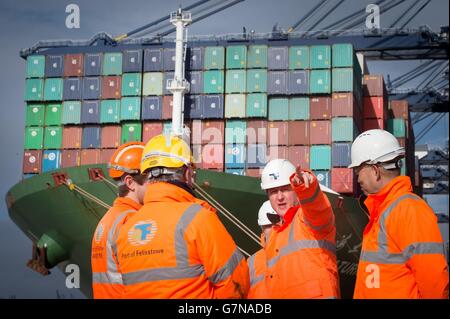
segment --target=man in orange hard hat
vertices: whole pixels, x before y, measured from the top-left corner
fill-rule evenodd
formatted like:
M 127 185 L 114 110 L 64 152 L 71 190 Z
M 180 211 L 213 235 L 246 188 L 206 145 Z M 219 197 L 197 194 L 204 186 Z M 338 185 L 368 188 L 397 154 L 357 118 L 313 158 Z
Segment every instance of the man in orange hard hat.
M 122 273 L 125 290 L 124 298 L 184 298 L 188 299 L 199 298 L 243 298 L 247 295 L 249 284 L 248 269 L 246 261 L 231 237 L 217 216 L 215 210 L 207 203 L 195 197 L 192 188 L 194 175 L 191 150 L 181 138 L 175 136 L 157 135 L 146 144 L 141 163 L 141 172 L 146 173 L 149 179 L 149 185 L 144 198 L 144 205 L 139 212 L 129 219 L 119 232 L 116 242 L 118 260 Z
M 355 286 L 354 299 L 375 299 L 448 298 L 448 268 L 444 253 L 444 246 L 435 214 L 425 201 L 413 193 L 410 178 L 406 176 L 400 176 L 401 160 L 404 156 L 404 149 L 393 135 L 384 130 L 374 129 L 362 133 L 353 142 L 351 150 L 351 163 L 349 167 L 354 169 L 363 192 L 368 196 L 365 202 L 370 214 L 370 220 L 363 233 L 362 247 Z
M 115 152 L 108 164 L 109 170 L 109 174 L 118 184 L 119 195 L 113 204 L 100 221 L 95 231 L 92 243 L 92 251 L 91 258 L 93 279 L 93 294 L 95 299 L 114 298 L 121 298 L 123 291 L 122 275 L 118 269 L 116 257 L 113 252 L 112 243 L 120 227 L 130 216 L 138 211 L 142 205 L 144 195 L 147 183 L 147 177 L 140 174 L 140 162 L 145 143 L 139 142 L 130 142 L 120 146 Z

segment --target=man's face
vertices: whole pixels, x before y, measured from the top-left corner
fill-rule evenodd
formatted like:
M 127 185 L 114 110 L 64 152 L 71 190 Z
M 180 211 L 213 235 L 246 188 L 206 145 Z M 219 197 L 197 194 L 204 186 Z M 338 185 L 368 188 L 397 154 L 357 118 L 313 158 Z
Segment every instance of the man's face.
M 362 164 L 361 166 L 357 167 L 354 171 L 357 176 L 357 180 L 361 187 L 362 192 L 366 195 L 378 193 L 379 189 L 379 169 L 376 165 L 372 165 Z
M 287 210 L 292 207 L 298 204 L 298 199 L 296 193 L 292 189 L 290 185 L 280 186 L 281 187 L 272 188 L 267 190 L 268 197 L 270 201 L 272 207 L 279 216 L 283 217 Z

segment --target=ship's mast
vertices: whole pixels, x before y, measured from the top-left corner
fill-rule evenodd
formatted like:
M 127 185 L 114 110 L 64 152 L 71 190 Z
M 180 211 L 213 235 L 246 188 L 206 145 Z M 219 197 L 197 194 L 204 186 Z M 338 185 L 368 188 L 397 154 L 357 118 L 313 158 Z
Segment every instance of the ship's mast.
M 167 88 L 173 95 L 172 127 L 172 134 L 189 140 L 189 131 L 183 127 L 184 98 L 184 94 L 190 90 L 189 82 L 184 78 L 185 60 L 185 53 L 186 49 L 185 44 L 187 40 L 187 32 L 185 33 L 185 27 L 192 22 L 191 13 L 189 12 L 183 12 L 180 7 L 178 11 L 170 13 L 170 21 L 176 28 L 176 37 L 175 42 L 176 46 L 175 57 L 175 66 L 174 79 L 169 79 L 167 82 Z

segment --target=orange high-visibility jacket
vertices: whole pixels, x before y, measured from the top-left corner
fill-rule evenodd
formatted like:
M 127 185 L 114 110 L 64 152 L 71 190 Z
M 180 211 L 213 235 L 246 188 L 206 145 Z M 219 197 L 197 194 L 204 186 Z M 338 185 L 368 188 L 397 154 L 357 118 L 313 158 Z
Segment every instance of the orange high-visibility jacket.
M 418 196 L 412 193 L 410 178 L 406 176 L 399 176 L 386 185 L 379 193 L 368 196 L 365 203 L 370 213 L 370 221 L 363 233 L 363 241 L 354 294 L 354 298 L 384 299 L 393 298 L 405 299 L 414 298 L 448 298 L 448 285 L 449 281 L 447 264 L 445 259 L 443 241 L 437 223 L 437 219 L 431 208 Z
M 249 286 L 248 266 L 245 259 L 212 208 L 207 203 L 196 198 L 189 192 L 182 188 L 169 183 L 160 182 L 149 185 L 144 198 L 144 207 L 122 227 L 116 240 L 118 261 L 122 272 L 125 289 L 124 298 L 246 298 Z
M 297 298 L 301 299 L 320 298 L 340 298 L 337 264 L 336 259 L 336 247 L 335 236 L 336 232 L 334 216 L 329 200 L 321 190 L 316 177 L 307 189 L 303 184 L 296 187 L 292 184 L 293 174 L 291 180 L 291 185 L 300 200 L 300 205 L 292 208 L 285 213 L 283 226 L 278 229 L 274 227 L 266 247 L 267 268 L 265 278 L 265 283 L 269 298 Z
M 141 205 L 130 199 L 125 197 L 118 197 L 114 202 L 112 207 L 107 211 L 100 221 L 96 228 L 92 242 L 92 248 L 91 261 L 93 277 L 93 293 L 95 299 L 111 298 L 120 298 L 123 291 L 122 278 L 117 266 L 117 260 L 113 253 L 112 247 L 117 231 L 120 227 L 127 219 L 131 215 L 135 213 L 140 209 Z
M 249 257 L 247 262 L 248 262 L 249 271 L 250 279 L 250 286 L 249 291 L 247 297 L 249 299 L 265 299 L 269 298 L 267 292 L 265 285 L 266 260 L 266 257 L 264 249 L 260 249 L 254 254 Z

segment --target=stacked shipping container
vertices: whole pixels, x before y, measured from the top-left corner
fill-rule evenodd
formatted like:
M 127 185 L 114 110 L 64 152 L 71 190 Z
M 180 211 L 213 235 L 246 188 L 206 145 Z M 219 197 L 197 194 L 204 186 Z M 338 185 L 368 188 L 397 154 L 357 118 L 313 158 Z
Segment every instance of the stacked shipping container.
M 365 77 L 365 98 L 362 97 L 362 72 L 351 44 L 299 46 L 236 45 L 192 48 L 187 51 L 186 77 L 190 83 L 190 91 L 184 102 L 184 123 L 191 128 L 191 144 L 198 167 L 258 177 L 263 166 L 272 158 L 287 158 L 295 164 L 313 170 L 323 184 L 341 193 L 356 193 L 356 184 L 352 171 L 346 168 L 350 161 L 350 146 L 355 136 L 367 125 L 366 120 L 382 120 L 382 128 L 387 115 L 384 85 L 380 91 L 377 82 Z M 107 162 L 115 148 L 125 142 L 137 140 L 148 141 L 151 137 L 169 130 L 172 113 L 172 95 L 166 88 L 167 80 L 173 78 L 175 49 L 153 47 L 120 52 L 53 55 L 34 55 L 28 57 L 26 88 L 27 114 L 25 133 L 24 174 L 37 173 L 63 167 Z M 382 97 L 381 111 L 366 101 L 366 97 Z M 392 126 L 399 131 L 398 124 L 393 122 Z M 400 112 L 400 107 L 394 105 L 395 112 Z

